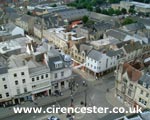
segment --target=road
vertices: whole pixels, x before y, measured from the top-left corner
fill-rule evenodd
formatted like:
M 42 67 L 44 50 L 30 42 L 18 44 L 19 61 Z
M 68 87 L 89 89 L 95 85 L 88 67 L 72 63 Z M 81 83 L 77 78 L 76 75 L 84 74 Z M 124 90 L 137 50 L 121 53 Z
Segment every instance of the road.
M 109 104 L 106 99 L 106 95 L 105 97 L 107 91 L 106 91 L 108 87 L 110 89 L 114 87 L 114 78 L 115 77 L 111 76 L 107 78 L 104 77 L 103 80 L 95 81 L 86 81 L 88 84 L 87 91 L 86 89 L 87 95 L 87 106 L 105 107 L 109 107 L 111 110 L 112 106 L 112 105 Z M 113 120 L 112 117 L 120 117 L 121 115 L 122 114 L 117 114 L 117 115 L 106 113 L 108 114 L 96 113 L 98 114 L 95 113 L 91 114 L 80 114 L 76 115 L 78 116 L 77 118 L 81 120 L 107 120 L 105 119 Z M 50 114 L 46 114 L 42 113 L 40 114 L 17 114 L 11 117 L 9 117 L 2 120 L 44 120 L 45 117 L 45 119 L 46 120 L 46 118 L 51 115 Z M 85 92 L 83 91 L 78 93 L 73 96 L 74 100 L 73 104 L 76 106 L 80 105 L 81 101 L 84 101 L 85 99 Z M 70 97 L 62 101 L 58 101 L 57 104 L 59 104 L 61 107 L 70 106 L 70 104 L 71 102 Z M 85 80 L 79 75 L 75 77 L 77 83 L 83 87 L 82 85 L 82 81 Z M 67 120 L 65 116 L 66 115 L 55 115 L 58 116 L 62 119 L 60 120 Z M 52 105 L 46 105 L 48 106 L 44 106 L 43 109 L 45 109 Z

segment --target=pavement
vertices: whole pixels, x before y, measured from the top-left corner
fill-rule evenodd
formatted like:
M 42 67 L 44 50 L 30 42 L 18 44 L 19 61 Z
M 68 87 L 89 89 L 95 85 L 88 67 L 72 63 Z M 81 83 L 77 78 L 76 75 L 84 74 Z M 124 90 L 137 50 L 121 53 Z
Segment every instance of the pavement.
M 91 75 L 82 70 L 78 69 L 73 69 L 74 72 L 80 75 L 85 79 L 92 82 L 92 81 L 96 81 L 95 80 L 94 76 Z
M 115 88 L 113 88 L 109 90 L 110 91 L 106 93 L 106 98 L 109 103 L 114 107 L 123 107 L 127 110 L 128 109 L 127 106 L 125 106 L 122 102 L 117 99 L 117 97 L 115 97 Z
M 2 120 L 4 118 L 9 117 L 15 115 L 14 110 L 13 112 L 13 107 L 30 107 L 28 106 L 33 107 L 45 106 L 49 104 L 56 104 L 56 100 L 57 102 L 62 101 L 65 99 L 70 97 L 70 92 L 71 94 L 70 90 L 67 90 L 62 92 L 63 94 L 63 96 L 57 96 L 59 97 L 55 96 L 48 96 L 41 98 L 40 98 L 35 101 L 37 104 L 36 104 L 33 102 L 28 101 L 23 103 L 22 104 L 10 107 L 2 108 L 1 106 L 0 111 L 0 120 Z M 85 88 L 79 86 L 78 89 L 77 89 L 73 92 L 73 96 L 76 94 L 78 94 L 78 92 L 81 92 L 85 90 Z
M 78 69 L 73 71 L 78 74 L 80 75 L 76 76 L 76 79 L 79 84 L 79 86 L 74 93 L 74 105 L 76 106 L 80 105 L 80 101 L 84 101 L 85 95 L 85 87 L 82 86 L 82 81 L 85 80 L 88 84 L 87 90 L 86 90 L 88 94 L 87 95 L 87 100 L 88 106 L 96 106 L 113 108 L 115 106 L 122 107 L 123 105 L 115 98 L 114 93 L 115 92 L 113 86 L 114 88 L 114 79 L 113 72 L 106 75 L 102 77 L 97 80 L 91 75 Z M 12 107 L 9 108 L 0 108 L 0 120 L 45 120 L 51 115 L 49 114 L 18 114 L 11 117 L 8 117 L 4 119 L 1 118 L 7 115 L 9 116 L 13 115 Z M 64 107 L 70 105 L 70 90 L 68 90 L 63 92 L 63 96 L 57 97 L 51 96 L 42 98 L 36 101 L 38 104 L 38 106 L 43 106 L 46 108 L 50 106 L 48 105 L 52 105 L 56 104 L 56 100 L 59 105 Z M 111 117 L 110 113 L 106 113 L 108 114 L 78 114 L 75 116 L 75 120 L 108 120 L 112 120 L 112 116 L 115 117 L 113 116 L 117 117 L 117 115 L 121 115 L 122 114 L 112 115 Z M 58 117 L 62 120 L 67 120 L 66 115 L 67 114 L 53 114 L 53 115 Z M 27 102 L 18 106 L 22 107 L 20 106 L 28 106 L 32 107 L 33 106 L 37 106 L 32 102 Z M 106 92 L 107 87 L 108 88 L 111 90 L 108 92 Z M 107 116 L 106 119 L 104 118 L 102 118 L 106 116 Z

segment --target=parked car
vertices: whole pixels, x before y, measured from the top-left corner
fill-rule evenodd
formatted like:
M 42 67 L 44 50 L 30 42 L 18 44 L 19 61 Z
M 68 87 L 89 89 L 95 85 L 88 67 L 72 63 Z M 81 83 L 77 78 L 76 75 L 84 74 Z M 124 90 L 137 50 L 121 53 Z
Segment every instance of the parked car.
M 47 119 L 49 120 L 60 120 L 60 119 L 54 116 L 52 116 Z

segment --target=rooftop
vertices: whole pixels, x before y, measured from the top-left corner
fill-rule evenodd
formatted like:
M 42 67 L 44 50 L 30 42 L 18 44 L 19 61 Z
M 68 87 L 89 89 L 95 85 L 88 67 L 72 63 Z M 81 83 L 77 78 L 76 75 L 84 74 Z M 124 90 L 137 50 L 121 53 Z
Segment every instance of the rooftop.
M 149 9 L 150 9 L 150 4 L 143 3 L 139 2 L 129 2 L 132 4 L 138 7 Z
M 115 39 L 111 38 L 105 38 L 107 39 L 102 39 L 94 41 L 93 41 L 89 44 L 96 46 L 104 46 L 112 44 L 116 44 L 120 42 L 120 41 L 114 38 Z
M 142 72 L 134 68 L 134 67 L 127 63 L 124 63 L 123 66 L 123 74 L 126 73 L 127 73 L 128 77 L 131 81 L 136 82 L 141 78 L 142 74 Z

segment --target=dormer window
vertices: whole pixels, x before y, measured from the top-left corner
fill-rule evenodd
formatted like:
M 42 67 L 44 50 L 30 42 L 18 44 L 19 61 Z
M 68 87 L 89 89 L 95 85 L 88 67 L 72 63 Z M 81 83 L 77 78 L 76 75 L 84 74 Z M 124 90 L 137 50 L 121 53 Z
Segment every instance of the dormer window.
M 63 62 L 61 61 L 56 61 L 58 62 L 54 62 L 55 66 L 55 68 L 62 68 L 63 64 Z
M 146 89 L 146 83 L 144 81 L 143 85 Z

